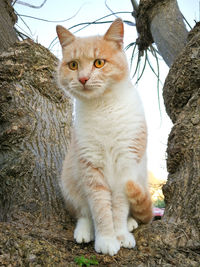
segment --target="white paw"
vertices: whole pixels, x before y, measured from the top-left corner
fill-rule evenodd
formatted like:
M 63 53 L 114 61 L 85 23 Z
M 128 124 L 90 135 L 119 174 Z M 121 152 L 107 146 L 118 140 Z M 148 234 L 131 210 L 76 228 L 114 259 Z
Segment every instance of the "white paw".
M 116 255 L 120 248 L 120 242 L 115 238 L 117 237 L 109 237 L 97 236 L 95 242 L 95 248 L 96 252 L 110 255 L 111 256 Z
M 90 219 L 88 218 L 79 218 L 74 233 L 74 237 L 77 243 L 87 243 L 94 240 L 94 232 L 92 223 Z
M 120 242 L 120 244 L 122 247 L 129 248 L 134 248 L 136 244 L 134 236 L 130 232 L 126 231 L 122 231 L 124 232 L 117 233 L 117 238 Z
M 129 233 L 130 232 L 131 232 L 138 227 L 138 224 L 136 220 L 131 217 L 128 217 L 127 225 Z

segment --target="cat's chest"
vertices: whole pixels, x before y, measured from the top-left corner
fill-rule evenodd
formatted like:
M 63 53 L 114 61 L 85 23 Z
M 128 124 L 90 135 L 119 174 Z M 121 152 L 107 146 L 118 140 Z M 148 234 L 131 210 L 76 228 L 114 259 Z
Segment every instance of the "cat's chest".
M 76 130 L 80 148 L 87 159 L 93 162 L 96 166 L 100 167 L 104 166 L 105 161 L 111 164 L 117 161 L 120 162 L 120 158 L 124 160 L 128 155 L 128 151 L 131 145 L 132 140 L 137 136 L 137 131 L 139 122 L 142 118 L 134 110 L 134 109 L 127 106 L 117 107 L 113 107 L 112 106 L 99 110 L 95 110 L 92 112 L 87 112 L 79 114 L 80 117 L 77 117 L 76 124 Z
M 79 138 L 94 140 L 98 143 L 101 143 L 101 147 L 104 144 L 108 146 L 113 143 L 117 141 L 123 140 L 130 137 L 128 136 L 132 134 L 137 126 L 137 117 L 133 110 L 127 109 L 127 107 L 119 107 L 117 108 L 110 106 L 104 109 L 94 110 L 96 111 L 82 113 L 80 117 L 77 119 L 76 128 L 80 133 Z

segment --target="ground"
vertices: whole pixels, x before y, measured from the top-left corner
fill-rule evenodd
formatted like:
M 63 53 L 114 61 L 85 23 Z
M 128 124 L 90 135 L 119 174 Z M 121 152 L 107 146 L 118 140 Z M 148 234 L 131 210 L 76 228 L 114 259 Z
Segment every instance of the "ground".
M 152 225 L 141 226 L 136 230 L 134 234 L 138 245 L 133 249 L 126 249 L 122 248 L 116 256 L 110 256 L 97 254 L 94 249 L 94 243 L 84 244 L 76 244 L 73 238 L 73 231 L 75 222 L 69 218 L 67 221 L 60 223 L 53 222 L 39 223 L 39 222 L 31 224 L 30 221 L 24 222 L 18 221 L 11 223 L 1 223 L 0 228 L 0 266 L 7 266 L 11 267 L 18 266 L 46 266 L 77 266 L 75 259 L 81 256 L 88 258 L 95 256 L 99 266 L 140 266 L 138 267 L 149 266 L 151 267 L 156 266 L 199 266 L 200 258 L 199 250 L 184 248 L 175 248 L 173 241 L 167 242 L 167 238 L 171 237 L 172 233 L 169 229 L 169 236 L 165 237 L 165 245 L 161 244 L 160 237 L 166 229 L 161 221 L 155 221 Z M 177 236 L 172 239 L 181 242 L 181 235 L 176 229 Z M 171 248 L 169 244 L 172 244 Z

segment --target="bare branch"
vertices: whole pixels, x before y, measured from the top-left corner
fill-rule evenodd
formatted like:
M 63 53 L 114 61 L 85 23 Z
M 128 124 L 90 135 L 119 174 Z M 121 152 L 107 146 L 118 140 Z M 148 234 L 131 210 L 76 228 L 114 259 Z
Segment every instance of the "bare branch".
M 107 8 L 112 14 L 113 15 L 117 18 L 119 17 L 117 15 L 116 16 L 117 12 L 115 12 L 108 6 L 107 1 L 108 0 L 105 0 L 105 5 Z M 127 25 L 132 26 L 136 26 L 136 24 L 130 21 L 124 21 Z
M 25 26 L 29 31 L 30 35 L 18 25 L 18 23 L 15 25 L 18 27 L 26 33 L 27 34 L 26 35 L 30 36 L 28 37 L 31 38 L 29 37 L 33 35 L 31 30 L 27 23 L 23 20 L 21 16 L 15 11 L 18 17 L 23 23 Z
M 20 37 L 23 41 L 26 37 L 27 38 L 31 39 L 30 35 L 27 33 L 25 33 L 24 28 L 23 30 L 20 26 L 16 25 L 14 28 L 19 38 Z M 18 27 L 20 30 L 20 31 L 16 28 Z
M 86 26 L 84 26 L 80 29 L 76 31 L 75 32 L 75 33 L 93 24 L 98 24 L 111 23 L 114 21 L 99 21 L 105 18 L 109 17 L 113 15 L 120 14 L 131 14 L 131 12 L 123 11 L 119 11 L 121 12 L 115 12 L 114 14 L 110 14 L 100 18 L 92 22 L 87 22 L 78 24 L 73 26 L 69 28 L 69 30 L 76 27 L 84 25 Z M 125 20 L 122 21 L 125 23 L 129 24 L 132 22 Z
M 192 29 L 192 28 L 188 21 L 187 20 L 182 13 L 182 16 L 185 22 L 188 26 L 190 29 L 191 31 Z
M 130 62 L 130 71 L 132 69 L 133 61 L 135 55 L 135 51 L 137 47 L 137 45 L 135 41 L 133 44 L 133 48 Z
M 86 22 L 77 24 L 69 28 L 70 31 L 72 29 L 80 26 L 84 26 L 74 32 L 75 33 L 76 33 L 91 25 L 96 24 L 112 23 L 114 21 L 99 21 L 103 19 L 104 19 L 113 15 L 114 14 L 111 14 L 104 16 L 94 21 L 90 22 Z M 50 44 L 48 48 L 48 49 L 52 49 L 56 44 L 57 43 L 53 43 L 57 40 L 57 37 L 55 37 Z M 131 12 L 125 11 L 121 11 L 119 12 L 115 12 L 115 14 L 131 14 Z M 126 20 L 123 21 L 128 24 L 130 23 L 130 22 Z
M 48 0 L 44 0 L 42 4 L 39 6 L 35 6 L 27 3 L 23 1 L 17 0 L 13 3 L 15 4 L 15 3 L 27 6 L 31 8 L 35 8 L 38 9 L 44 6 L 44 5 L 47 1 Z
M 18 0 L 14 0 L 11 5 L 14 6 L 17 1 Z
M 83 4 L 73 16 L 69 18 L 62 20 L 49 20 L 41 18 L 39 18 L 27 15 L 18 14 L 18 16 L 23 17 L 29 18 L 42 21 L 46 22 L 55 23 L 60 23 L 65 22 L 74 18 L 79 13 L 82 8 L 83 8 L 84 4 Z
M 107 1 L 108 0 L 105 0 L 105 5 L 110 12 L 111 12 L 117 19 L 118 17 L 110 7 L 108 6 Z
M 160 67 L 159 62 L 156 51 L 155 52 L 153 45 L 152 48 L 152 55 L 154 55 L 156 60 L 157 70 L 157 77 L 158 75 L 157 82 L 157 89 L 158 103 L 159 107 L 160 117 L 162 120 L 161 108 L 160 97 L 160 93 L 159 88 L 160 90 L 159 86 L 160 78 Z
M 132 5 L 134 10 L 137 12 L 138 8 L 138 4 L 136 0 L 131 0 Z
M 133 8 L 133 12 L 132 14 L 135 18 L 136 16 L 136 14 L 138 10 L 138 5 L 137 0 L 131 0 L 131 1 Z
M 143 76 L 146 66 L 147 59 L 148 55 L 147 56 L 147 52 L 145 49 L 145 58 L 142 71 L 141 72 L 137 79 L 136 83 L 138 83 L 142 76 Z M 138 74 L 139 74 L 139 73 L 138 72 Z

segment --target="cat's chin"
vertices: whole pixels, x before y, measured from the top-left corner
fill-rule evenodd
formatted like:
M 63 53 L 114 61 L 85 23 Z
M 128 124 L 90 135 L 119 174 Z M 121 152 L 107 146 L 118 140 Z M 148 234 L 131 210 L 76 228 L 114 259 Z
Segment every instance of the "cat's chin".
M 86 99 L 94 99 L 104 95 L 105 90 L 106 92 L 105 88 L 101 87 L 102 88 L 94 89 L 90 89 L 84 88 L 81 90 L 76 90 L 70 91 L 71 95 L 76 98 L 84 100 L 84 99 L 88 100 Z

